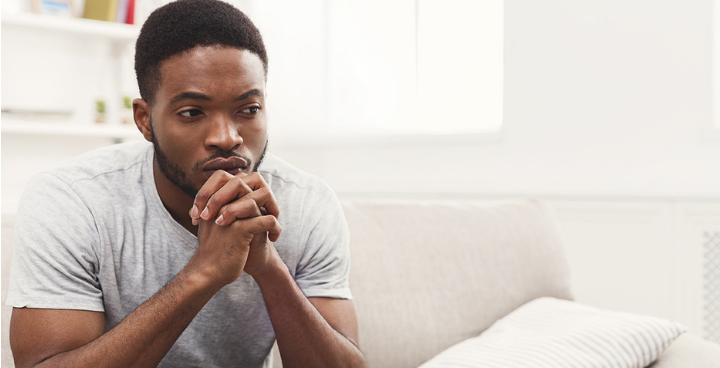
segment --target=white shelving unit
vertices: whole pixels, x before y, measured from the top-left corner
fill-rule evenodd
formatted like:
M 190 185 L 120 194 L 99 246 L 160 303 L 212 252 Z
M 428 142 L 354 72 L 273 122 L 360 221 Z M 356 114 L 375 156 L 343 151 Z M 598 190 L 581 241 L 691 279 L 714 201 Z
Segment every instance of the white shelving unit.
M 55 122 L 15 121 L 2 121 L 2 134 L 35 135 L 63 136 L 70 137 L 107 138 L 117 140 L 138 138 L 142 137 L 136 126 L 132 125 L 108 124 L 100 124 L 92 125 L 77 123 Z
M 134 42 L 139 33 L 139 27 L 135 25 L 131 25 L 93 20 L 81 18 L 73 18 L 27 13 L 19 13 L 21 14 L 2 15 L 2 24 L 3 32 L 13 32 L 13 29 L 25 28 L 55 32 L 60 32 L 75 37 L 84 37 L 102 40 L 121 44 L 125 44 L 129 42 Z
M 117 70 L 111 81 L 117 95 L 109 95 L 113 103 L 120 101 L 122 92 L 119 88 L 120 59 L 127 56 L 127 50 L 135 41 L 139 33 L 140 26 L 85 19 L 26 13 L 2 15 L 2 26 L 3 40 L 7 37 L 20 37 L 25 33 L 46 34 L 81 43 L 95 44 L 107 47 L 111 50 L 111 63 L 113 70 Z M 64 120 L 45 121 L 11 117 L 3 114 L 1 128 L 2 134 L 19 135 L 38 135 L 85 138 L 108 138 L 115 142 L 130 138 L 141 138 L 140 134 L 135 126 L 120 124 L 119 110 L 117 104 L 113 110 L 108 112 L 107 123 L 97 124 L 91 121 Z M 3 50 L 10 53 L 16 50 Z

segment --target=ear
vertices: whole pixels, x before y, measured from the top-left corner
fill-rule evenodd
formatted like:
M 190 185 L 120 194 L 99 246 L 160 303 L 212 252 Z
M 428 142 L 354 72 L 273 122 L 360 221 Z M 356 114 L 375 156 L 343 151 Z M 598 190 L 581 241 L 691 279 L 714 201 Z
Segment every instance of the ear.
M 148 141 L 152 141 L 152 131 L 150 125 L 150 118 L 151 114 L 150 107 L 148 103 L 142 99 L 133 99 L 133 114 L 136 126 L 142 134 L 144 138 Z

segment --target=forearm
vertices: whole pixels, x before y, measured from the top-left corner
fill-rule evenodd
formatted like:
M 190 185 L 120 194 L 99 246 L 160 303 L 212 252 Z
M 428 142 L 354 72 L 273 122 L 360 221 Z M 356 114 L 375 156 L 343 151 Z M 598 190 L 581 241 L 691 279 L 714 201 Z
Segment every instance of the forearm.
M 208 283 L 188 266 L 160 291 L 141 305 L 114 328 L 91 342 L 76 349 L 54 355 L 35 366 L 39 367 L 156 367 L 188 325 L 202 308 L 219 289 L 216 285 L 210 288 Z
M 283 263 L 281 264 L 262 276 L 255 278 L 264 297 L 273 326 L 284 367 L 365 367 L 366 363 L 360 349 L 350 340 L 332 328 L 323 317 L 301 291 Z

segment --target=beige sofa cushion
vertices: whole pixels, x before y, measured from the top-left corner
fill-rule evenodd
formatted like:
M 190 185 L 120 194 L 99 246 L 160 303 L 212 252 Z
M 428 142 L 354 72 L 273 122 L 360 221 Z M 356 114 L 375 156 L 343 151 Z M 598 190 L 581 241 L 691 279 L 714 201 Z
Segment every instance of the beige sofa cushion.
M 524 368 L 536 366 L 551 367 L 614 367 L 618 368 L 645 367 L 651 363 L 679 336 L 688 329 L 682 324 L 660 318 L 605 309 L 561 299 L 542 297 L 529 302 L 497 321 L 479 336 L 465 340 L 442 352 L 419 368 L 451 368 L 472 367 L 495 368 Z
M 360 329 L 360 343 L 371 367 L 416 367 L 453 344 L 477 335 L 498 319 L 531 300 L 544 296 L 571 299 L 569 268 L 552 219 L 544 207 L 536 201 L 522 200 L 474 203 L 464 202 L 417 202 L 385 201 L 344 201 L 343 206 L 350 228 L 352 261 L 350 286 L 354 296 Z
M 714 343 L 703 339 L 695 335 L 686 333 L 679 337 L 660 357 L 657 362 L 647 368 L 678 368 L 682 367 L 703 368 L 717 368 L 720 364 L 720 345 Z

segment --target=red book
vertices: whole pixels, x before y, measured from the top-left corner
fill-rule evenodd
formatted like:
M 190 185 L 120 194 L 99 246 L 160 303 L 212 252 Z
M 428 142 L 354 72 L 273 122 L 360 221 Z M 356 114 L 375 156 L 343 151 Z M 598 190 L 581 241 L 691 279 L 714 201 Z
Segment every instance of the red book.
M 126 19 L 125 23 L 130 24 L 134 24 L 134 16 L 135 0 L 129 0 L 128 3 L 128 10 Z

